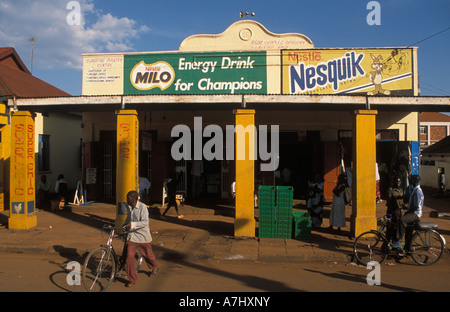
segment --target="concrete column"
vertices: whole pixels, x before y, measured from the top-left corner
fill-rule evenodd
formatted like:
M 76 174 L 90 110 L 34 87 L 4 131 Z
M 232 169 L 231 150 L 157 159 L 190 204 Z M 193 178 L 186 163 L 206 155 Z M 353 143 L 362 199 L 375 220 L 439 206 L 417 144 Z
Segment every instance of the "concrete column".
M 11 120 L 11 145 L 10 168 L 10 206 L 9 229 L 26 230 L 37 226 L 37 217 L 35 211 L 35 147 L 34 143 L 35 137 L 35 124 L 30 112 L 20 111 L 13 114 Z
M 6 104 L 0 104 L 0 211 L 4 211 L 7 197 L 7 191 L 9 188 L 9 171 L 9 153 L 11 145 L 10 140 L 10 126 L 8 120 L 8 116 L 6 113 Z
M 355 237 L 366 231 L 372 230 L 376 230 L 377 226 L 376 219 L 376 186 L 375 173 L 376 151 L 376 120 L 377 110 L 358 110 L 354 112 L 353 127 L 353 175 L 352 188 L 353 198 L 352 203 L 351 232 Z
M 235 212 L 234 235 L 238 236 L 255 237 L 254 200 L 254 187 L 255 139 L 255 132 L 254 119 L 255 111 L 248 109 L 239 109 L 234 111 L 235 117 L 235 123 L 236 139 L 235 143 L 236 149 L 235 157 L 236 169 L 236 183 Z
M 0 184 L 1 182 L 0 190 L 0 211 L 4 211 L 5 208 L 8 203 L 10 184 L 10 161 L 11 139 L 11 131 L 10 133 L 11 126 L 7 124 L 0 127 L 1 142 L 0 144 L 1 148 L 0 155 Z
M 116 180 L 116 203 L 117 207 L 116 222 L 116 226 L 122 226 L 126 220 L 127 214 L 127 205 L 126 196 L 129 191 L 134 190 L 138 191 L 139 177 L 139 124 L 136 110 L 121 110 L 116 113 L 117 117 L 117 157 Z

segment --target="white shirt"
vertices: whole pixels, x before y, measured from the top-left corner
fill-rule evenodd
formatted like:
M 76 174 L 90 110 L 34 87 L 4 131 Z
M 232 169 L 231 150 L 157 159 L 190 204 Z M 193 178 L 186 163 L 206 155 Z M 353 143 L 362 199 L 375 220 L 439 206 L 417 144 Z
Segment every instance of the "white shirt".
M 130 241 L 137 243 L 150 243 L 152 240 L 151 231 L 150 233 L 149 223 L 148 210 L 145 204 L 139 201 L 138 200 L 135 207 L 128 206 L 128 214 L 126 220 L 124 224 L 131 223 L 131 228 L 128 234 L 127 239 Z

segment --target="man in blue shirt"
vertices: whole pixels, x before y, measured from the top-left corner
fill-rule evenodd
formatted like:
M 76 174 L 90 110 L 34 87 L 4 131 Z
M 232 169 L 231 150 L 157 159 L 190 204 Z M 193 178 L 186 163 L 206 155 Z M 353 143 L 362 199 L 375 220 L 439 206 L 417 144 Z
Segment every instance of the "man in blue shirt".
M 399 243 L 405 234 L 407 226 L 415 223 L 419 221 L 423 214 L 424 195 L 420 187 L 420 175 L 413 175 L 411 178 L 411 183 L 413 187 L 409 200 L 408 209 L 404 215 L 401 218 L 397 227 L 397 241 L 393 243 L 393 247 L 397 247 L 404 245 Z M 405 237 L 405 241 L 409 241 L 409 237 Z

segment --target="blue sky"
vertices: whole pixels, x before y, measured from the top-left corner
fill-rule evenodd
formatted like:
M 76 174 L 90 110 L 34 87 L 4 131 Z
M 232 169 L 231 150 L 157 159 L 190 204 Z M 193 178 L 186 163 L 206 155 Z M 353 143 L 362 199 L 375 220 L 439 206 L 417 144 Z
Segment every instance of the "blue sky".
M 73 11 L 67 9 L 68 0 L 3 0 L 0 4 L 0 46 L 11 46 L 15 48 L 26 65 L 30 68 L 31 58 L 31 37 L 35 38 L 33 58 L 33 75 L 74 95 L 80 95 L 82 79 L 81 64 L 81 53 L 101 52 L 156 51 L 176 51 L 184 38 L 196 34 L 220 34 L 229 26 L 240 19 L 239 12 L 245 10 L 256 13 L 252 19 L 261 23 L 270 31 L 276 33 L 300 33 L 309 37 L 317 48 L 348 47 L 404 47 L 412 45 L 418 46 L 419 83 L 422 95 L 433 96 L 450 96 L 450 0 L 379 0 L 381 16 L 381 25 L 369 26 L 365 18 L 373 10 L 367 9 L 368 0 L 338 0 L 326 1 L 282 0 L 278 1 L 254 0 L 225 1 L 209 0 L 167 0 L 163 1 L 143 0 L 122 1 L 116 0 L 79 0 L 82 16 L 81 25 L 68 25 L 66 16 Z M 446 29 L 447 30 L 433 37 L 429 37 Z

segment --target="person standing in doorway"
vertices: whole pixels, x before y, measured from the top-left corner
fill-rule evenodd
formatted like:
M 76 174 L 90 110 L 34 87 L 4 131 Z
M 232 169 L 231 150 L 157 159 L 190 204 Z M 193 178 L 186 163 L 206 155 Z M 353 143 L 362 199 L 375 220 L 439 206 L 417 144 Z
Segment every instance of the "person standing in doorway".
M 380 203 L 382 202 L 380 188 L 380 176 L 379 171 L 378 164 L 376 161 L 375 165 L 375 169 L 376 185 L 376 203 Z
M 345 217 L 345 204 L 344 197 L 346 185 L 346 178 L 345 174 L 341 174 L 338 176 L 338 180 L 337 184 L 333 190 L 333 200 L 331 208 L 330 216 L 329 220 L 330 224 L 329 228 L 332 230 L 335 225 L 338 229 L 339 232 L 341 228 L 346 226 Z
M 309 185 L 309 190 L 307 202 L 307 208 L 311 217 L 313 227 L 320 227 L 322 224 L 322 216 L 324 199 L 323 194 L 324 185 L 324 181 L 319 173 L 316 173 L 314 176 L 313 181 L 308 183 Z
M 42 205 L 46 206 L 49 200 L 50 188 L 50 184 L 47 180 L 47 179 L 46 175 L 42 175 L 40 181 L 39 181 L 37 190 L 36 199 L 38 205 Z
M 282 170 L 281 175 L 283 181 L 283 185 L 286 186 L 290 186 L 292 185 L 291 180 L 291 170 L 288 168 L 286 167 Z
M 202 188 L 201 177 L 203 173 L 203 160 L 193 160 L 192 163 L 191 173 L 192 177 L 192 195 L 193 199 L 197 199 L 199 198 L 202 191 Z
M 140 177 L 139 184 L 139 193 L 140 201 L 147 205 L 150 204 L 150 192 L 151 182 L 145 177 Z
M 55 184 L 55 192 L 57 195 L 57 199 L 60 201 L 60 208 L 62 208 L 61 206 L 65 206 L 67 202 L 68 187 L 67 183 L 64 178 L 64 175 L 59 173 L 57 182 Z
M 445 169 L 443 168 L 439 168 L 438 181 L 438 191 L 439 195 L 444 195 L 445 191 Z

